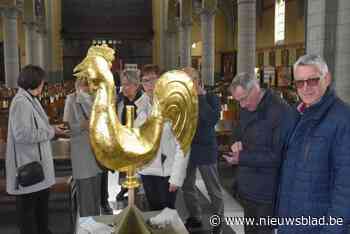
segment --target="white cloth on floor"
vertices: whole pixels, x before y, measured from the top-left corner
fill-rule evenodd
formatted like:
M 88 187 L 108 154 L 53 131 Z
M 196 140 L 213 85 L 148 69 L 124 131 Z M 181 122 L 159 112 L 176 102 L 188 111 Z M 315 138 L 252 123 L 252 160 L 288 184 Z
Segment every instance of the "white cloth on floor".
M 97 222 L 91 217 L 83 217 L 79 219 L 79 225 L 78 229 L 77 234 L 110 234 L 114 229 L 111 227 L 105 224 Z
M 177 222 L 178 217 L 179 217 L 176 209 L 171 209 L 166 207 L 157 215 L 153 217 L 150 218 L 150 224 L 159 228 L 165 228 L 166 226 L 174 223 Z

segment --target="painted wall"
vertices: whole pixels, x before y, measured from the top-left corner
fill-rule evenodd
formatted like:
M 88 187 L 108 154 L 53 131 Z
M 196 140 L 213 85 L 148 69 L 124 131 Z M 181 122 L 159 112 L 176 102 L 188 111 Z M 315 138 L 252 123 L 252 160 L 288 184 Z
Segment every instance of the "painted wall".
M 196 47 L 194 49 L 192 46 L 191 51 L 191 56 L 199 57 L 202 56 L 202 44 L 201 29 L 200 16 L 198 15 L 193 14 L 192 29 L 191 33 L 192 43 L 193 46 L 193 43 L 196 43 Z
M 288 1 L 286 7 L 287 7 L 286 16 L 286 44 L 299 43 L 304 43 L 305 41 L 304 35 L 305 29 L 304 20 L 305 20 L 303 15 L 300 15 L 298 8 L 298 1 L 294 0 L 295 1 Z
M 261 17 L 257 16 L 256 25 L 256 47 L 257 49 L 267 47 L 273 47 L 274 45 L 274 8 L 272 7 L 270 8 L 265 10 Z
M 202 56 L 202 41 L 197 41 L 192 43 L 196 43 L 195 46 L 195 48 L 192 47 L 191 50 L 191 55 L 194 56 Z
M 275 10 L 273 2 L 271 0 L 266 7 L 266 4 L 262 16 L 257 16 L 256 31 L 256 49 L 259 51 L 264 51 L 264 65 L 268 65 L 268 52 L 275 49 L 275 58 L 276 66 L 282 65 L 281 56 L 282 47 L 276 47 L 274 41 L 274 20 Z M 293 48 L 289 50 L 289 62 L 291 65 L 294 61 L 296 56 L 296 51 L 293 47 L 299 44 L 304 44 L 304 32 L 305 28 L 304 21 L 304 16 L 300 15 L 299 8 L 297 0 L 287 0 L 286 3 L 285 33 L 284 46 L 288 48 Z

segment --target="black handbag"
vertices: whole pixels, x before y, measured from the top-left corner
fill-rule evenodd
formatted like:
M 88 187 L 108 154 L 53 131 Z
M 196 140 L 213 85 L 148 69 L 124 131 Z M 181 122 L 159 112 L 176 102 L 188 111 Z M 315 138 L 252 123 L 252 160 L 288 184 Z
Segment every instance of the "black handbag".
M 17 181 L 17 185 L 19 185 L 23 187 L 30 186 L 40 182 L 44 180 L 44 174 L 43 169 L 41 163 L 37 161 L 32 161 L 34 162 L 29 163 L 17 168 L 17 178 L 16 176 Z
M 15 161 L 15 165 L 17 169 L 16 180 L 16 187 L 18 188 L 19 185 L 23 187 L 30 186 L 38 183 L 44 180 L 45 178 L 43 170 L 41 163 L 42 157 L 41 152 L 40 143 L 38 143 L 38 151 L 39 153 L 40 161 L 34 161 L 26 164 L 19 167 L 18 166 L 16 152 L 15 145 L 14 143 Z M 33 116 L 36 127 L 38 130 L 38 125 L 36 120 L 34 116 Z

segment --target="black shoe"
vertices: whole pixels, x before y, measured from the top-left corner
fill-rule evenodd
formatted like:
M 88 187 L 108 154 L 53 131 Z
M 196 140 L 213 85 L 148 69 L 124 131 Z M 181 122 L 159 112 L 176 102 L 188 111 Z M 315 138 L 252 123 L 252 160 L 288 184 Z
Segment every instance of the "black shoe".
M 186 220 L 185 225 L 186 229 L 189 230 L 190 230 L 202 227 L 202 223 L 201 220 L 197 219 L 199 218 L 191 217 L 190 217 Z
M 128 189 L 124 188 L 123 187 L 117 195 L 116 198 L 117 201 L 121 201 L 125 199 L 127 198 L 123 196 L 128 192 Z
M 104 215 L 111 215 L 113 214 L 113 210 L 110 206 L 108 202 L 107 204 L 101 205 L 101 213 Z

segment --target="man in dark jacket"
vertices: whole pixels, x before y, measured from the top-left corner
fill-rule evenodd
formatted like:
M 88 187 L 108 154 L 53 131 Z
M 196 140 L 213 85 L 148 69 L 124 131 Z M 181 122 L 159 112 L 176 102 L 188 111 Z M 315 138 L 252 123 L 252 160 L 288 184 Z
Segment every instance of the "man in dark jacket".
M 284 142 L 293 126 L 293 120 L 295 116 L 291 107 L 269 89 L 265 90 L 261 89 L 255 75 L 246 73 L 239 73 L 233 80 L 231 87 L 232 96 L 241 105 L 239 123 L 234 129 L 233 135 L 234 139 L 229 155 L 222 156 L 231 164 L 238 165 L 238 175 L 237 179 L 238 187 L 238 198 L 243 207 L 245 217 L 251 217 L 257 220 L 262 217 L 270 217 L 274 215 L 274 203 L 276 196 L 282 153 Z M 258 234 L 273 233 L 272 227 L 268 225 L 245 225 L 245 234 Z
M 201 210 L 200 205 L 198 202 L 198 195 L 195 186 L 197 168 L 198 168 L 209 195 L 211 202 L 211 212 L 223 217 L 224 207 L 221 184 L 220 184 L 217 167 L 218 148 L 216 139 L 215 126 L 219 119 L 220 113 L 220 102 L 218 97 L 213 94 L 207 93 L 201 84 L 198 71 L 193 68 L 185 68 L 184 70 L 192 79 L 197 91 L 199 104 L 198 106 L 199 112 L 197 129 L 191 145 L 191 151 L 185 180 L 182 187 L 185 204 L 189 213 L 189 218 L 185 221 L 186 228 L 190 231 L 201 226 Z M 222 233 L 221 225 L 213 228 L 212 233 Z
M 339 99 L 330 87 L 331 77 L 327 65 L 321 57 L 316 55 L 304 55 L 295 63 L 294 68 L 295 85 L 302 102 L 298 107 L 299 119 L 288 143 L 283 164 L 279 198 L 278 212 L 280 217 L 293 217 L 297 221 L 302 222 L 302 225 L 286 225 L 285 219 L 281 219 L 278 234 L 348 234 L 350 229 L 350 126 L 350 107 Z

